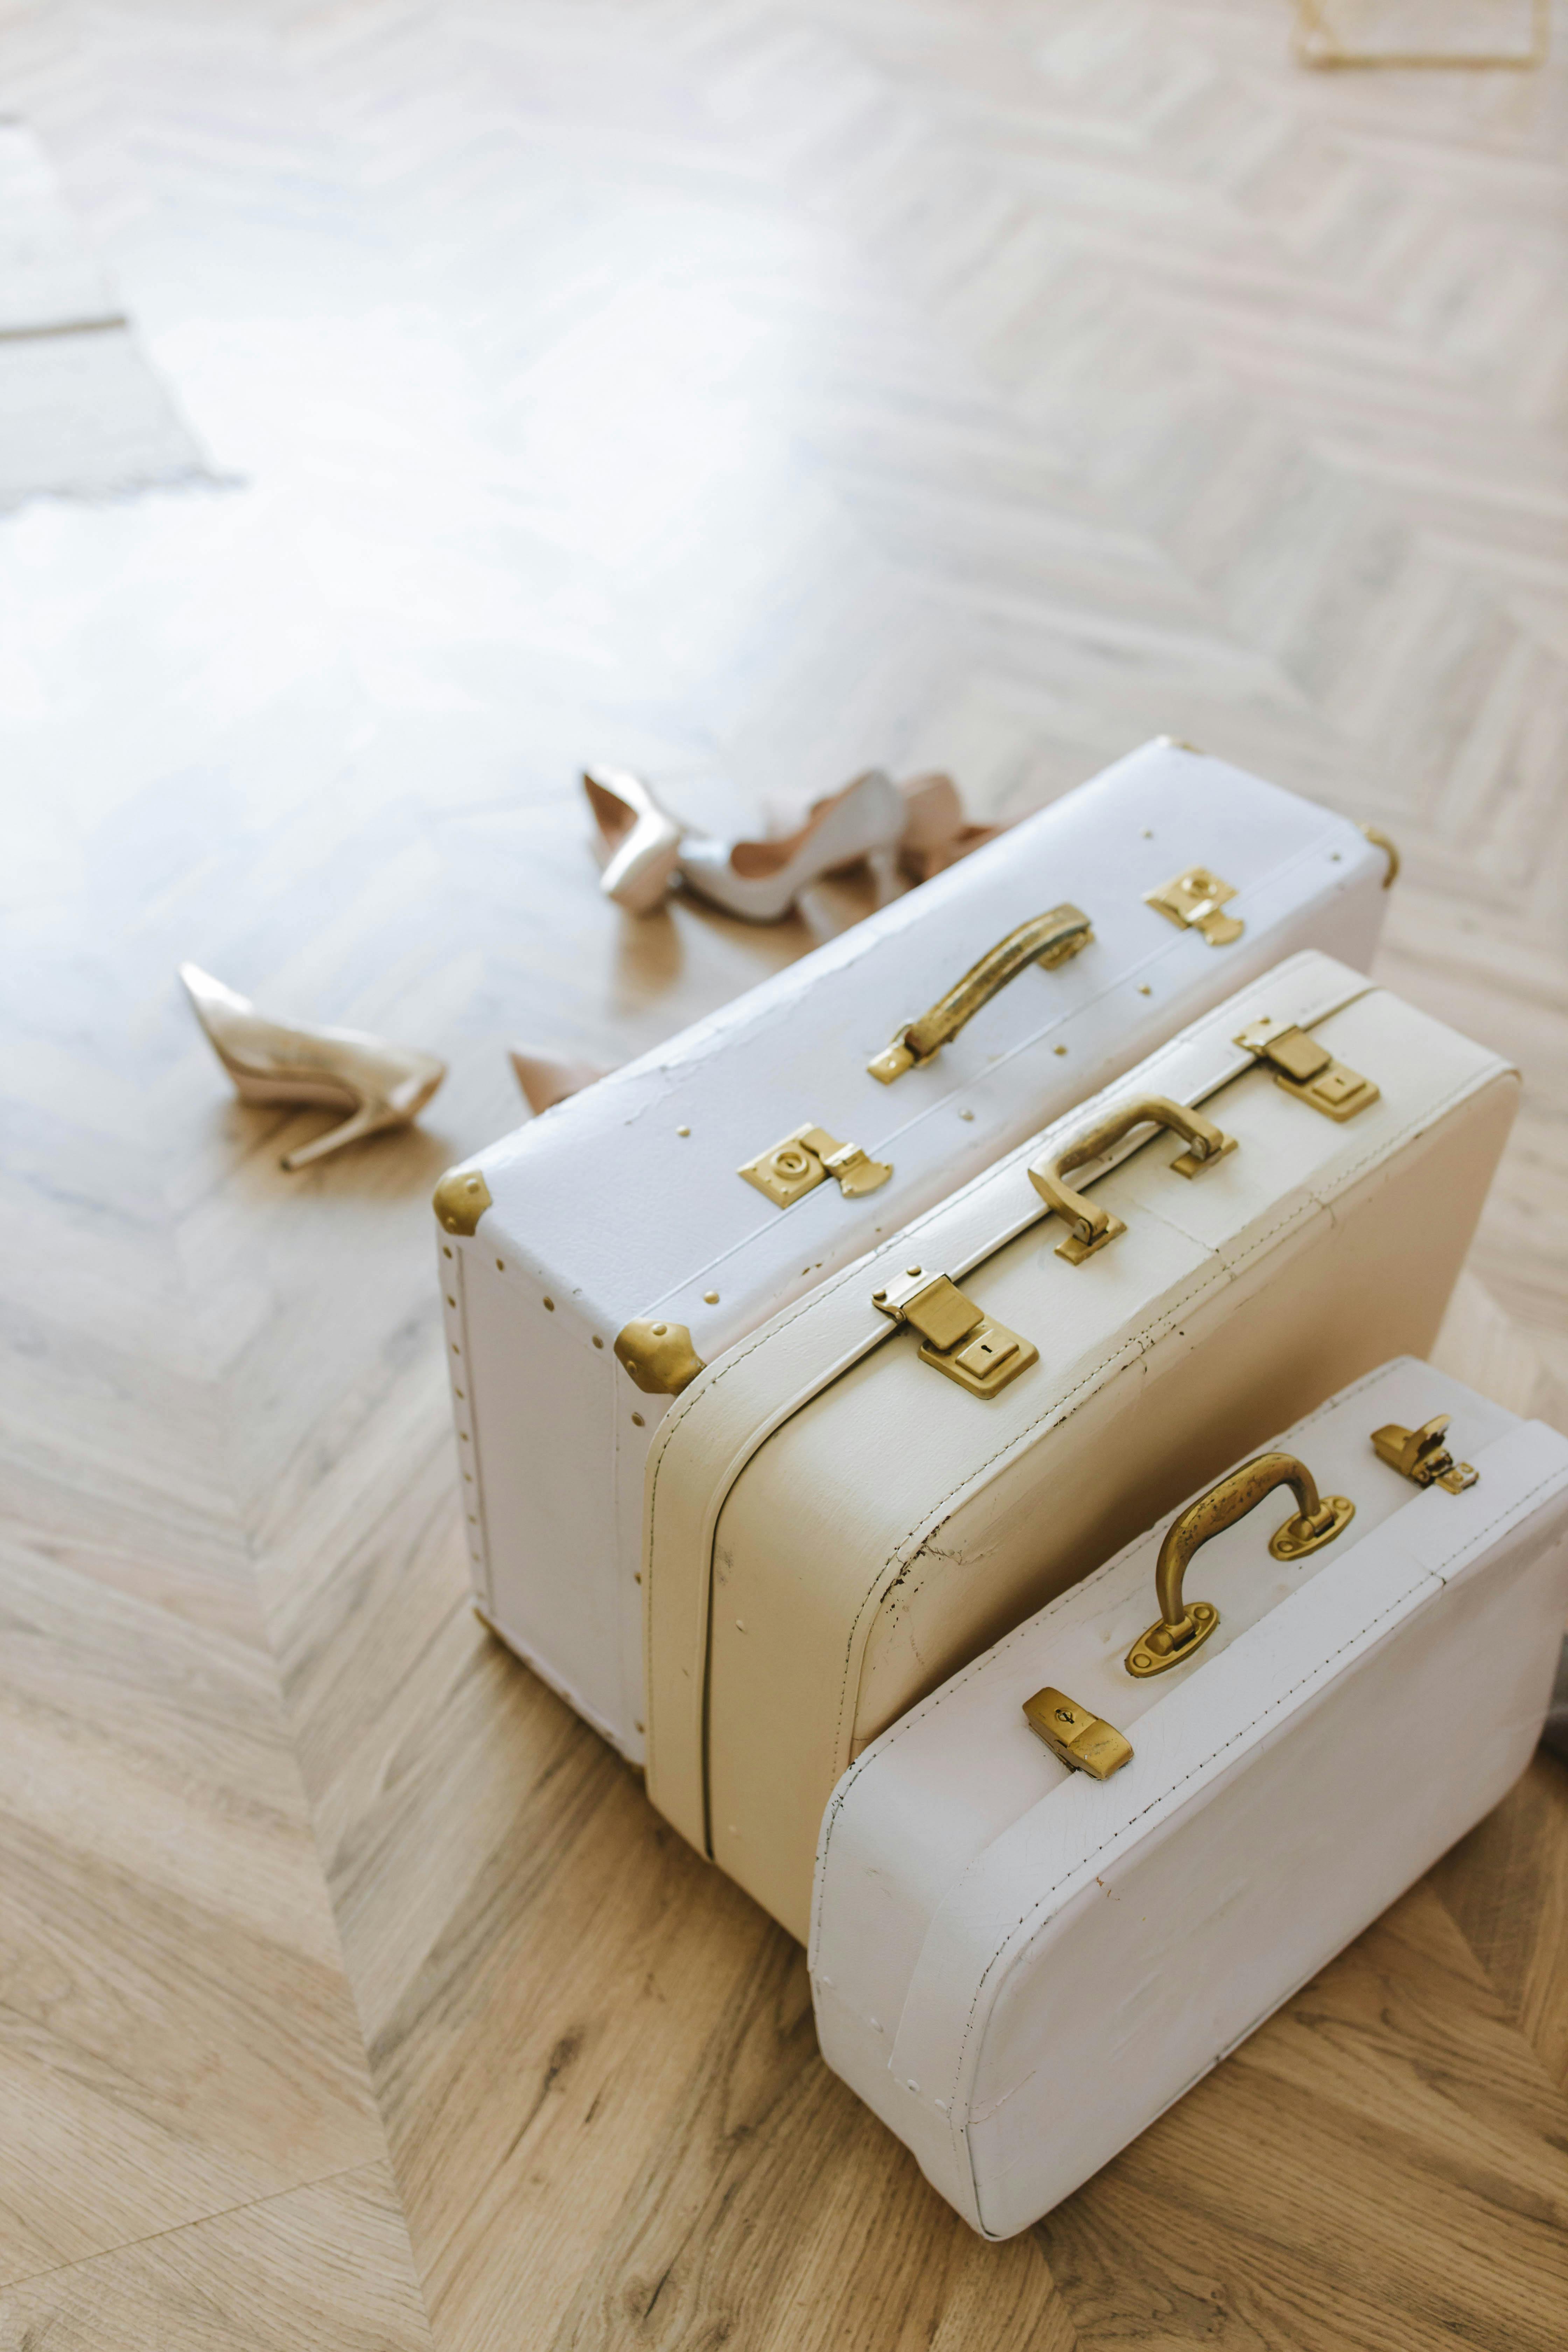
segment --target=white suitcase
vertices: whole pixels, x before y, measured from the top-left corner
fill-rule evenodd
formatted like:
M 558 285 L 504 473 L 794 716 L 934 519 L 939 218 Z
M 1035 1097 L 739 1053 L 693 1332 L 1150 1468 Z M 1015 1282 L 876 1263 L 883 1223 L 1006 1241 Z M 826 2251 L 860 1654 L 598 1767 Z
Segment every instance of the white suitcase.
M 1390 1354 L 1428 1352 L 1517 1104 L 1517 1076 L 1500 1059 L 1329 958 L 1308 952 L 1253 983 L 1106 1091 L 731 1349 L 686 1390 L 664 1422 L 648 1463 L 647 1549 L 649 1796 L 684 1833 L 804 1941 L 817 1831 L 828 1792 L 859 1749 L 931 1689 L 1135 1533 L 1184 1490 Z M 1150 1115 L 1175 1127 L 1188 1149 L 1176 1153 Z M 1107 1234 L 1087 1251 L 1073 1224 Z
M 836 1790 L 822 1824 L 810 1950 L 817 2029 L 826 2059 L 914 2153 L 928 2179 L 977 2231 L 998 2240 L 1026 2229 L 1113 2157 L 1350 1941 L 1506 1793 L 1540 1737 L 1568 1599 L 1568 1437 L 1487 1402 L 1426 1364 L 1388 1363 L 1279 1439 L 1283 1454 L 1237 1475 L 1135 1542 L 940 1688 L 868 1748 Z M 1298 1498 L 1271 1484 L 1292 1455 L 1307 1467 L 1321 1498 L 1349 1497 L 1355 1516 L 1318 1549 L 1287 1557 Z M 1162 1610 L 1155 1572 L 1165 1560 L 1176 1622 L 1206 1609 L 1210 1637 L 1173 1649 L 1169 1672 L 1129 1674 Z
M 625 1754 L 640 1760 L 643 1669 L 637 1549 L 646 1449 L 675 1391 L 753 1328 L 1287 952 L 1318 944 L 1364 968 L 1374 950 L 1392 859 L 1348 821 L 1215 760 L 1169 743 L 1151 745 L 672 1041 L 510 1135 L 444 1179 L 436 1200 L 459 1456 L 478 1606 L 500 1635 Z M 889 1044 L 980 960 L 986 965 L 928 1031 L 953 1032 L 924 1062 Z M 1042 973 L 1025 964 L 1068 956 Z

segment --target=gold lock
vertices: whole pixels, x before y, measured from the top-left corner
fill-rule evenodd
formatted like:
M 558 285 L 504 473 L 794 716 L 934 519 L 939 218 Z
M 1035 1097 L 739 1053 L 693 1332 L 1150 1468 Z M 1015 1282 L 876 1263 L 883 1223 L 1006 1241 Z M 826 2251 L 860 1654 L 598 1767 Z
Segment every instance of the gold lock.
M 1220 912 L 1221 908 L 1237 895 L 1237 889 L 1209 869 L 1201 866 L 1188 868 L 1160 887 L 1144 895 L 1144 901 L 1180 928 L 1197 928 L 1211 947 L 1231 944 L 1244 934 L 1245 921 Z
M 875 1160 L 858 1145 L 840 1142 L 824 1129 L 807 1121 L 773 1147 L 740 1167 L 736 1173 L 784 1209 L 833 1176 L 846 1197 L 856 1198 L 878 1190 L 893 1173 L 892 1164 Z
M 894 1322 L 910 1324 L 921 1337 L 920 1357 L 972 1394 L 985 1399 L 994 1397 L 1038 1360 L 1038 1350 L 1029 1340 L 990 1318 L 945 1275 L 931 1276 L 916 1265 L 906 1270 L 904 1276 L 873 1294 L 872 1303 Z
M 1374 1083 L 1339 1061 L 1310 1033 L 1295 1024 L 1280 1025 L 1266 1015 L 1237 1034 L 1233 1041 L 1272 1069 L 1278 1085 L 1327 1117 L 1342 1123 L 1380 1099 L 1380 1091 Z
M 1023 1702 L 1023 1713 L 1031 1728 L 1063 1765 L 1103 1781 L 1133 1759 L 1132 1746 L 1115 1727 L 1097 1717 L 1054 1686 L 1044 1686 Z
M 1445 1414 L 1435 1417 L 1415 1431 L 1397 1424 L 1387 1424 L 1373 1433 L 1371 1441 L 1381 1460 L 1422 1488 L 1436 1484 L 1457 1496 L 1479 1482 L 1479 1472 L 1469 1464 L 1456 1461 L 1444 1442 L 1451 1415 Z

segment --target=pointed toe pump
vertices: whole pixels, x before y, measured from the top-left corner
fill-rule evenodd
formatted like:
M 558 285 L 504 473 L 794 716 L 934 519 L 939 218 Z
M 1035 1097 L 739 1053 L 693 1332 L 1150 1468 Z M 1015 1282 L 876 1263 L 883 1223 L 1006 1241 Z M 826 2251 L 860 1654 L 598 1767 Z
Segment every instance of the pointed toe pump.
M 1003 827 L 967 822 L 958 788 L 950 775 L 934 772 L 902 780 L 899 787 L 904 803 L 905 822 L 899 846 L 899 865 L 907 877 L 917 884 L 930 879 L 996 836 Z
M 530 1050 L 512 1048 L 509 1055 L 519 1087 L 534 1114 L 541 1114 L 587 1087 L 609 1073 L 595 1065 L 565 1060 Z
M 687 887 L 731 913 L 758 923 L 780 919 L 789 912 L 800 892 L 821 877 L 857 863 L 873 851 L 892 847 L 900 840 L 906 821 L 904 802 L 897 787 L 881 770 L 867 771 L 837 793 L 814 803 L 804 824 L 794 834 L 778 839 L 743 840 L 731 844 L 710 839 L 688 839 L 681 846 L 679 869 Z
M 197 1019 L 243 1101 L 313 1104 L 345 1111 L 343 1121 L 281 1159 L 284 1169 L 297 1170 L 375 1134 L 408 1125 L 432 1097 L 446 1075 L 446 1064 L 433 1055 L 350 1029 L 294 1027 L 268 1020 L 247 1000 L 188 961 L 178 969 Z
M 647 784 L 632 772 L 596 766 L 584 772 L 582 782 L 596 830 L 602 866 L 601 890 L 626 910 L 642 915 L 661 907 L 674 877 L 683 835 L 682 825 L 661 805 Z

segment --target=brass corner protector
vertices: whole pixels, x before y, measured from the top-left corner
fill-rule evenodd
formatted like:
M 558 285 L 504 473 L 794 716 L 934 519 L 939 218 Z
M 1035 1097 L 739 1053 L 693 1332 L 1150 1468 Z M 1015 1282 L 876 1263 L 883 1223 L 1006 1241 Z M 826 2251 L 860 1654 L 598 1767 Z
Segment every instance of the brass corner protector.
M 463 1237 L 473 1237 L 482 1214 L 494 1204 L 483 1176 L 478 1170 L 455 1169 L 447 1171 L 436 1185 L 432 1204 L 438 1221 L 446 1232 Z
M 1385 890 L 1391 888 L 1401 870 L 1401 857 L 1397 847 L 1390 836 L 1379 827 L 1367 824 L 1362 824 L 1359 828 L 1369 842 L 1384 853 L 1387 860 L 1387 869 L 1381 887 Z
M 625 1326 L 613 1343 L 615 1354 L 639 1390 L 649 1394 L 678 1394 L 706 1368 L 693 1348 L 689 1328 L 679 1323 L 635 1318 Z

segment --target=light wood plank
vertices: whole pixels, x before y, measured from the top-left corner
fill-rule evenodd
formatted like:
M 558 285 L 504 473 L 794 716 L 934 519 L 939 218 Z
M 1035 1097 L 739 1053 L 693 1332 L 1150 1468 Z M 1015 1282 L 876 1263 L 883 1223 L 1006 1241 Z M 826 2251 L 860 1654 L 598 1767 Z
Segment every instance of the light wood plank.
M 258 2201 L 0 2291 L 0 2347 L 6 2352 L 298 2352 L 302 2345 L 331 2347 L 333 2352 L 429 2352 L 431 2339 L 409 2257 L 402 2210 L 388 2169 L 382 2162 Z

